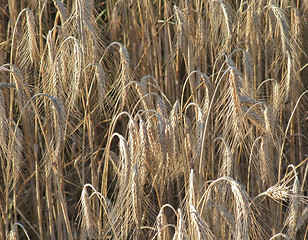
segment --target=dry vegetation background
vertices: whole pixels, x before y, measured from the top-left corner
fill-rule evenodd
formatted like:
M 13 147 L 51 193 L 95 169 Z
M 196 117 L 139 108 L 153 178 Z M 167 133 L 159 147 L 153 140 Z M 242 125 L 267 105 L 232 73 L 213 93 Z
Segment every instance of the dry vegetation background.
M 149 0 L 63 0 L 9 0 L 0 2 L 0 200 L 0 239 L 159 239 L 307 239 L 308 231 L 308 181 L 307 106 L 308 2 L 304 0 L 261 0 L 257 1 L 221 0 L 197 0 L 175 1 Z

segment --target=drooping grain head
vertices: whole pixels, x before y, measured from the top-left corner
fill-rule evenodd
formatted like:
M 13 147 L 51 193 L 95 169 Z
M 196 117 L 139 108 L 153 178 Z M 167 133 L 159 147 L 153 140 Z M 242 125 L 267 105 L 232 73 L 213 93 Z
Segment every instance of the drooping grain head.
M 86 187 L 84 187 L 82 192 L 80 201 L 81 203 L 81 224 L 84 229 L 84 230 L 88 237 L 94 236 L 95 232 L 96 232 L 95 227 L 96 222 L 95 224 L 93 213 L 92 213 L 90 201 L 88 193 L 86 189 Z
M 14 142 L 13 151 L 13 185 L 15 185 L 22 174 L 22 173 L 23 155 L 24 137 L 22 132 L 20 128 L 18 127 L 17 126 L 16 139 Z
M 198 212 L 194 206 L 192 205 L 190 205 L 190 212 L 189 212 L 191 220 L 191 236 L 195 238 L 196 239 L 211 239 L 209 240 L 215 239 L 213 234 L 209 228 L 208 224 L 201 218 Z
M 269 181 L 270 177 L 270 172 L 269 172 L 271 168 L 270 167 L 270 161 L 268 157 L 269 153 L 268 149 L 267 142 L 264 138 L 261 138 L 261 143 L 260 150 L 259 155 L 260 153 L 260 160 L 259 165 L 261 177 L 262 182 L 265 187 L 270 185 Z
M 74 106 L 75 102 L 76 101 L 80 91 L 79 86 L 80 88 L 80 84 L 82 71 L 83 62 L 82 51 L 78 43 L 76 42 L 75 41 L 74 48 L 74 79 L 72 83 L 72 85 L 71 94 L 72 94 L 71 101 L 70 105 Z
M 297 176 L 296 176 L 293 184 L 291 201 L 287 218 L 286 217 L 287 231 L 287 236 L 291 239 L 295 239 L 296 233 L 296 227 L 298 220 L 300 216 L 301 203 L 300 202 L 300 193 L 299 195 L 300 189 L 300 183 Z
M 8 240 L 17 240 L 21 239 L 19 237 L 18 230 L 16 225 L 15 224 L 9 233 Z
M 126 141 L 123 137 L 120 137 L 119 145 L 121 157 L 121 162 L 122 168 L 120 173 L 121 185 L 126 186 L 127 186 L 129 180 L 131 169 L 131 160 L 129 150 Z
M 150 146 L 149 139 L 146 126 L 144 121 L 141 119 L 140 118 L 139 127 L 139 135 L 140 139 L 139 148 L 140 159 L 138 163 L 140 175 L 140 180 L 141 186 L 144 186 L 148 173 L 148 168 L 150 160 L 151 155 L 150 154 Z
M 62 25 L 64 25 L 65 21 L 66 23 L 68 12 L 67 14 L 67 9 L 63 2 L 59 0 L 53 0 L 54 4 L 56 7 L 60 15 L 60 17 Z
M 195 182 L 195 178 L 193 169 L 191 169 L 189 181 L 189 204 L 192 205 L 196 205 L 196 201 L 195 186 L 194 188 L 195 183 L 193 182 Z
M 168 224 L 167 219 L 167 218 L 164 212 L 163 208 L 162 208 L 159 213 L 156 220 L 157 228 L 157 239 L 160 240 L 168 240 L 169 238 L 169 232 L 168 228 L 163 228 Z
M 97 81 L 97 87 L 98 97 L 98 101 L 101 111 L 104 109 L 104 102 L 106 91 L 106 84 L 105 73 L 103 69 L 103 68 L 98 65 L 95 68 L 95 74 Z
M 5 151 L 7 147 L 8 129 L 7 112 L 4 95 L 2 90 L 0 88 L 0 144 L 3 151 Z
M 289 41 L 289 27 L 284 13 L 283 10 L 276 6 L 272 5 L 271 4 L 271 9 L 273 12 L 277 20 L 277 23 L 279 26 L 281 36 L 281 40 L 283 53 L 285 53 L 290 50 Z
M 186 230 L 185 221 L 181 210 L 180 207 L 177 211 L 177 224 L 176 228 L 175 233 L 172 240 L 184 240 L 188 239 L 188 235 Z
M 135 165 L 132 175 L 131 188 L 132 200 L 133 216 L 135 223 L 138 229 L 140 227 L 141 223 L 141 187 L 140 185 L 138 172 L 137 165 Z
M 235 235 L 235 239 L 249 239 L 249 229 L 251 225 L 250 224 L 250 207 L 248 197 L 243 188 L 239 186 L 239 185 L 232 181 L 231 186 L 232 191 L 234 196 L 236 209 L 236 222 Z
M 35 26 L 35 18 L 32 11 L 29 8 L 26 12 L 27 23 L 27 27 L 29 36 L 29 44 L 30 58 L 32 63 L 38 61 L 38 44 L 36 39 Z

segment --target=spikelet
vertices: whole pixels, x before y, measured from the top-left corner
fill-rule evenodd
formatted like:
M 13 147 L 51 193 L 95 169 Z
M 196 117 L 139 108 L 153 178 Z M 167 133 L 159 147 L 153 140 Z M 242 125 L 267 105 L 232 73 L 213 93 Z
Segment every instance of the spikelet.
M 290 187 L 283 183 L 278 183 L 273 186 L 267 189 L 264 193 L 260 194 L 261 195 L 266 195 L 274 200 L 278 202 L 281 201 L 286 201 L 289 199 L 290 195 Z
M 189 118 L 185 115 L 184 118 L 184 124 L 185 140 L 185 146 L 188 148 L 186 149 L 190 151 L 195 148 L 191 147 L 194 146 L 193 142 L 194 140 L 192 130 L 191 122 Z
M 225 141 L 221 137 L 221 139 L 223 142 L 224 148 L 223 152 L 222 165 L 219 172 L 219 177 L 228 176 L 233 178 L 234 172 L 234 161 L 233 156 L 230 150 L 230 149 Z
M 206 41 L 206 25 L 204 20 L 202 14 L 198 13 L 198 20 L 196 34 L 196 44 L 200 50 L 202 49 L 203 51 Z M 202 51 L 198 51 L 197 55 L 198 54 L 201 54 Z
M 180 155 L 179 146 L 180 138 L 179 131 L 180 133 L 179 116 L 179 101 L 177 100 L 174 104 L 170 112 L 169 117 L 170 127 L 172 130 L 172 141 L 173 141 L 171 145 L 172 147 L 173 156 L 174 160 Z M 175 169 L 179 169 L 181 166 L 180 161 L 175 161 L 173 165 Z
M 279 83 L 275 81 L 274 83 L 273 90 L 273 106 L 272 104 L 273 111 L 277 117 L 278 113 L 279 115 L 279 111 L 281 104 L 282 100 L 281 95 L 281 87 Z
M 138 229 L 140 228 L 141 224 L 141 190 L 139 180 L 138 169 L 136 164 L 135 166 L 132 175 L 131 187 L 132 199 L 133 218 Z
M 127 185 L 129 181 L 131 166 L 131 161 L 128 147 L 126 141 L 123 136 L 119 135 L 119 145 L 121 157 L 121 162 L 120 179 L 121 184 L 119 185 L 123 185 L 123 187 L 127 186 Z
M 240 183 L 233 179 L 229 177 L 221 177 L 210 184 L 210 185 L 206 191 L 205 196 L 205 204 L 209 204 L 211 201 L 216 199 L 211 199 L 212 194 L 215 189 L 221 190 L 222 187 L 231 186 L 231 189 L 233 196 L 234 201 L 232 201 L 233 209 L 234 209 L 235 221 L 234 239 L 249 239 L 250 227 L 253 231 L 254 221 L 252 220 L 253 216 L 253 212 L 251 210 L 250 205 L 250 201 L 249 197 L 244 189 Z M 228 185 L 224 184 L 227 183 Z
M 210 1 L 210 7 L 209 16 L 211 23 L 212 27 L 211 31 L 212 31 L 215 38 L 219 34 L 217 33 L 222 32 L 225 42 L 224 46 L 223 46 L 226 51 L 230 51 L 229 50 L 231 46 L 233 30 L 232 29 L 232 25 L 231 15 L 229 11 L 224 2 L 218 0 L 216 1 Z M 222 22 L 222 21 L 224 21 L 224 26 Z
M 165 138 L 166 158 L 166 169 L 169 173 L 170 172 L 176 167 L 174 153 L 175 155 L 175 149 L 174 145 L 175 145 L 174 133 L 173 129 L 170 124 L 167 124 L 165 128 L 165 132 L 164 134 Z M 170 178 L 171 177 L 167 178 L 170 179 Z
M 252 30 L 254 25 L 253 24 L 253 12 L 252 8 L 248 8 L 250 9 L 247 9 L 246 19 L 244 20 L 246 20 L 245 24 L 246 22 L 245 29 L 245 42 L 246 46 L 249 46 L 251 39 L 252 38 L 251 33 L 253 32 Z
M 179 100 L 176 100 L 176 101 L 173 106 L 170 112 L 169 116 L 169 120 L 171 125 L 173 129 L 176 129 L 178 126 L 179 109 Z
M 27 23 L 27 27 L 29 36 L 29 44 L 30 58 L 32 63 L 38 61 L 38 52 L 37 42 L 35 34 L 35 19 L 33 13 L 29 8 L 26 12 Z
M 162 161 L 165 162 L 166 154 L 166 140 L 165 131 L 166 125 L 165 120 L 159 117 L 158 120 L 157 128 L 158 132 L 159 144 L 159 153 L 161 153 Z
M 197 152 L 196 159 L 199 159 L 201 156 L 201 152 L 205 149 L 200 149 L 202 148 L 203 140 L 203 135 L 205 124 L 205 115 L 201 108 L 199 107 L 197 107 L 197 113 L 196 128 L 197 148 Z
M 98 65 L 97 64 L 95 70 L 95 74 L 97 81 L 97 87 L 98 97 L 98 101 L 101 111 L 104 109 L 104 103 L 106 88 L 106 84 L 105 73 L 103 69 L 103 68 Z
M 180 208 L 177 211 L 177 224 L 176 228 L 175 233 L 172 240 L 184 240 L 188 239 L 188 237 L 185 225 L 185 220 L 184 220 L 182 212 Z
M 190 205 L 190 213 L 192 229 L 191 230 L 191 236 L 195 239 L 210 239 L 208 240 L 215 239 L 215 238 L 213 234 L 209 228 L 208 224 L 201 218 L 198 212 L 194 206 L 192 205 Z
M 272 238 L 271 236 L 270 240 L 273 240 L 277 238 L 280 239 L 284 238 L 286 240 L 290 240 L 287 235 L 282 233 L 277 233 L 279 234 L 275 234 Z
M 294 13 L 294 21 L 291 20 L 290 26 L 291 28 L 290 35 L 292 36 L 292 40 L 296 42 L 297 43 L 299 41 L 301 33 L 301 17 L 299 12 L 298 9 L 291 7 L 291 12 L 293 9 Z
M 231 187 L 235 200 L 234 202 L 236 207 L 236 220 L 235 235 L 235 239 L 239 239 L 248 240 L 249 238 L 250 218 L 250 212 L 251 214 L 249 203 L 249 198 L 246 193 L 245 190 L 243 190 L 241 186 L 233 180 L 232 182 L 231 180 Z
M 130 67 L 129 63 L 130 63 L 129 55 L 127 50 L 121 43 L 119 51 L 120 54 L 121 68 L 120 80 L 122 84 L 122 89 L 121 87 L 122 93 L 122 108 L 126 102 L 127 98 L 127 94 L 128 92 L 127 87 L 126 87 L 130 80 L 131 74 Z
M 52 39 L 52 31 L 49 31 L 47 37 L 47 47 L 48 49 L 49 63 L 52 67 L 54 62 L 55 57 L 54 48 L 54 43 Z
M 74 106 L 76 100 L 79 92 L 80 92 L 79 85 L 80 87 L 81 76 L 83 61 L 81 49 L 78 43 L 76 42 L 75 41 L 74 48 L 74 80 L 72 84 L 72 88 L 71 93 L 72 94 L 71 99 L 71 105 Z
M 2 90 L 0 88 L 0 145 L 3 151 L 5 152 L 7 149 L 8 127 L 8 122 L 7 117 L 5 100 L 4 95 Z
M 167 111 L 165 101 L 159 96 L 158 95 L 157 104 L 157 112 L 163 116 L 167 117 L 165 116 L 167 116 Z
M 14 79 L 17 92 L 18 104 L 21 112 L 26 103 L 26 99 L 25 86 L 23 83 L 23 77 L 19 69 L 14 66 L 12 66 L 13 79 Z
M 225 4 L 219 0 L 216 2 L 218 2 L 220 6 L 224 16 L 227 32 L 227 38 L 226 47 L 230 47 L 231 46 L 232 36 L 232 23 L 230 15 L 230 13 L 227 8 Z
M 253 19 L 252 23 L 253 21 L 253 26 L 255 30 L 257 38 L 257 42 L 260 43 L 262 43 L 262 41 L 261 41 L 263 36 L 262 33 L 262 29 L 260 17 L 258 14 L 254 13 L 253 14 Z
M 282 93 L 284 97 L 283 102 L 286 103 L 291 101 L 292 86 L 291 83 L 292 83 L 291 79 L 293 71 L 293 62 L 291 57 L 289 51 L 286 51 L 287 61 L 287 73 L 286 78 L 283 83 L 283 91 Z
M 17 228 L 18 226 L 22 229 L 24 234 L 26 238 L 24 238 L 29 240 L 30 238 L 26 230 L 23 225 L 18 222 L 15 222 L 12 227 L 11 231 L 10 231 L 7 239 L 10 240 L 15 240 L 20 239 Z
M 255 97 L 254 91 L 250 91 L 252 90 L 253 83 L 253 68 L 252 59 L 250 54 L 248 51 L 244 51 L 243 61 L 244 63 L 244 70 L 245 80 L 243 84 L 243 89 L 244 87 L 245 92 L 250 92 L 250 96 L 253 97 Z
M 16 225 L 13 225 L 12 229 L 10 231 L 7 239 L 10 240 L 17 240 L 21 239 L 19 237 L 18 230 Z
M 129 148 L 129 154 L 133 163 L 133 165 L 136 160 L 138 143 L 137 126 L 137 124 L 134 119 L 130 118 L 127 126 L 128 132 L 128 142 L 127 144 Z
M 152 103 L 153 102 L 149 101 L 149 98 L 144 96 L 147 94 L 147 81 L 146 79 L 151 76 L 144 76 L 139 83 L 137 83 L 136 89 L 140 99 L 142 99 L 143 108 L 146 109 L 153 109 Z
M 150 150 L 153 155 L 154 155 L 158 147 L 157 140 L 156 142 L 157 132 L 154 123 L 150 120 L 148 120 L 146 125 L 148 136 L 149 141 L 150 145 Z
M 140 154 L 141 154 L 139 163 L 137 164 L 139 165 L 140 179 L 141 186 L 144 186 L 148 172 L 148 166 L 147 162 L 149 162 L 149 152 L 150 154 L 149 140 L 147 130 L 145 123 L 142 119 L 140 119 L 139 126 L 139 134 L 140 138 L 139 149 Z
M 300 216 L 300 193 L 299 195 L 300 189 L 300 183 L 297 176 L 295 176 L 295 179 L 293 184 L 291 201 L 290 206 L 288 210 L 289 212 L 287 216 L 286 222 L 287 226 L 287 235 L 290 239 L 294 239 L 294 238 L 296 234 L 296 228 L 298 220 Z
M 195 183 L 193 182 L 195 182 L 195 178 L 193 169 L 191 169 L 189 181 L 189 204 L 192 205 L 196 205 L 197 201 L 196 203 L 196 199 L 195 186 L 194 188 Z
M 49 97 L 53 103 L 53 105 L 55 109 L 56 115 L 55 113 L 56 118 L 54 121 L 56 126 L 55 127 L 57 130 L 56 141 L 56 145 L 54 153 L 53 163 L 58 163 L 59 165 L 61 149 L 64 141 L 65 129 L 65 125 L 66 113 L 64 108 L 62 104 L 58 99 L 51 96 L 49 96 Z
M 283 52 L 285 53 L 290 50 L 289 41 L 289 27 L 284 13 L 283 10 L 276 6 L 272 5 L 270 6 L 277 20 L 277 22 L 279 26 L 281 36 L 282 48 Z
M 59 0 L 53 0 L 54 4 L 56 7 L 60 15 L 60 17 L 62 25 L 64 24 L 67 19 L 67 9 L 63 2 Z
M 52 70 L 52 86 L 47 90 L 51 92 L 49 93 L 56 98 L 59 98 L 60 96 L 61 87 L 60 72 L 60 62 L 55 60 L 54 45 L 54 43 L 52 39 L 52 33 L 53 32 L 49 31 L 47 37 L 47 41 L 49 60 L 49 64 Z
M 18 127 L 17 126 L 16 139 L 14 142 L 13 153 L 13 185 L 15 186 L 21 174 L 21 170 L 23 159 L 22 153 L 24 144 L 24 139 L 23 134 L 20 128 Z
M 241 96 L 240 92 L 242 85 L 242 81 L 237 71 L 233 69 L 231 69 L 230 76 L 229 75 L 230 93 L 231 100 L 230 102 L 231 106 L 232 122 L 233 120 L 234 133 L 236 137 L 236 141 L 241 141 L 244 135 L 243 119 L 243 115 L 239 97 Z
M 263 185 L 264 186 L 266 187 L 270 185 L 269 181 L 270 175 L 270 174 L 273 174 L 268 171 L 272 170 L 272 168 L 270 168 L 270 162 L 268 154 L 268 150 L 267 141 L 263 138 L 261 138 L 261 143 L 259 155 L 260 155 L 259 169 L 260 169 L 261 178 Z
M 235 227 L 236 223 L 234 215 L 226 208 L 223 207 L 219 205 L 215 206 L 218 208 L 219 212 L 219 213 L 228 225 L 229 229 L 230 227 L 231 232 L 234 232 L 235 231 Z
M 177 39 L 176 37 L 177 43 L 177 48 L 181 50 L 182 51 L 184 51 L 185 47 L 185 41 L 184 37 L 185 33 L 185 29 L 187 28 L 187 23 L 186 23 L 184 14 L 180 11 L 176 5 L 174 5 L 173 8 L 174 13 L 176 20 L 176 27 Z
M 307 205 L 304 210 L 303 210 L 301 215 L 300 215 L 296 225 L 296 227 L 295 231 L 297 231 L 304 226 L 308 219 L 308 205 Z
M 81 221 L 82 221 L 81 224 L 87 236 L 91 238 L 95 233 L 96 232 L 95 225 L 95 219 L 91 209 L 90 201 L 88 193 L 86 189 L 86 187 L 84 187 L 81 194 L 81 200 L 80 198 L 81 206 L 81 214 L 82 212 Z
M 165 216 L 164 211 L 162 207 L 158 215 L 156 221 L 158 234 L 157 232 L 157 239 L 160 240 L 168 240 L 170 236 L 169 237 L 169 232 L 167 228 L 163 228 L 168 224 L 166 214 Z
M 111 35 L 112 39 L 116 39 L 116 34 L 120 24 L 121 18 L 120 20 L 119 13 L 119 5 L 124 2 L 120 0 L 116 2 L 112 11 L 111 16 L 110 24 L 111 28 Z

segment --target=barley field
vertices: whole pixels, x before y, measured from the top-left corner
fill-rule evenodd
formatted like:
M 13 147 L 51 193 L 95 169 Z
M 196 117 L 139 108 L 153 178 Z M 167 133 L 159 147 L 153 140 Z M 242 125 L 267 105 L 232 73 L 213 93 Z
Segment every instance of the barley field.
M 26 0 L 1 0 L 0 6 L 0 239 L 40 239 L 53 240 L 94 239 L 137 240 L 141 239 L 166 240 L 230 239 L 243 240 L 295 240 L 308 239 L 308 0 L 302 0 L 173 0 Z

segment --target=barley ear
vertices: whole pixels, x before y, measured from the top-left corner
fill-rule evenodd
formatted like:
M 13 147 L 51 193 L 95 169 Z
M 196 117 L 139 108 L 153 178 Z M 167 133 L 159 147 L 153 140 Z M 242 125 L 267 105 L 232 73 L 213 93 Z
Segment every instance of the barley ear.
M 164 213 L 164 208 L 161 208 L 161 209 L 158 215 L 156 220 L 157 228 L 157 239 L 160 240 L 168 240 L 169 238 L 169 232 L 167 228 L 163 228 L 168 224 L 166 215 Z
M 96 232 L 95 225 L 96 227 L 96 222 L 93 214 L 91 208 L 89 196 L 87 191 L 86 186 L 84 186 L 81 195 L 81 200 L 80 198 L 81 206 L 81 225 L 83 229 L 83 230 L 88 237 L 92 238 L 93 235 L 94 237 Z
M 188 239 L 187 230 L 186 232 L 185 221 L 181 210 L 180 207 L 177 211 L 177 224 L 176 228 L 175 233 L 172 240 L 186 240 Z
M 13 226 L 9 233 L 8 240 L 17 240 L 21 239 L 19 237 L 17 226 Z
M 30 238 L 26 230 L 23 225 L 18 222 L 15 222 L 12 227 L 11 231 L 10 231 L 8 236 L 8 240 L 16 240 L 20 239 L 17 228 L 18 226 L 23 230 L 24 234 L 25 235 L 27 240 L 30 240 Z
M 190 210 L 189 214 L 190 214 L 192 228 L 191 231 L 191 236 L 195 239 L 208 239 L 210 240 L 215 239 L 214 235 L 209 228 L 208 224 L 201 218 L 198 212 L 194 206 L 192 205 L 190 205 Z
M 14 185 L 16 184 L 21 174 L 21 169 L 23 161 L 22 150 L 23 152 L 24 140 L 23 133 L 19 127 L 17 127 L 16 138 L 15 142 L 14 140 L 13 155 L 13 177 Z
M 293 184 L 291 202 L 290 204 L 288 216 L 286 221 L 287 225 L 287 235 L 290 239 L 294 239 L 296 235 L 296 227 L 298 220 L 300 216 L 300 193 L 299 195 L 300 189 L 300 183 L 297 176 L 295 176 L 295 179 Z
M 97 81 L 98 100 L 98 101 L 101 111 L 105 109 L 104 104 L 106 89 L 106 84 L 105 73 L 103 69 L 103 68 L 98 65 L 96 65 L 95 72 L 96 77 Z
M 189 204 L 192 205 L 196 205 L 196 198 L 194 185 L 195 179 L 194 173 L 193 169 L 191 169 L 189 181 Z
M 29 36 L 29 42 L 30 58 L 32 62 L 38 62 L 39 58 L 38 54 L 39 52 L 37 45 L 38 47 L 38 45 L 35 34 L 35 19 L 33 13 L 29 8 L 26 12 L 27 23 L 27 27 Z
M 53 0 L 54 4 L 59 12 L 62 25 L 64 24 L 67 19 L 67 9 L 63 2 L 59 0 Z
M 132 195 L 132 200 L 133 216 L 135 223 L 137 227 L 137 229 L 138 231 L 141 225 L 141 190 L 139 180 L 137 165 L 135 165 L 132 175 L 131 191 Z
M 5 100 L 4 95 L 2 90 L 0 88 L 0 145 L 3 151 L 5 152 L 7 149 L 8 127 L 8 122 L 6 108 Z

